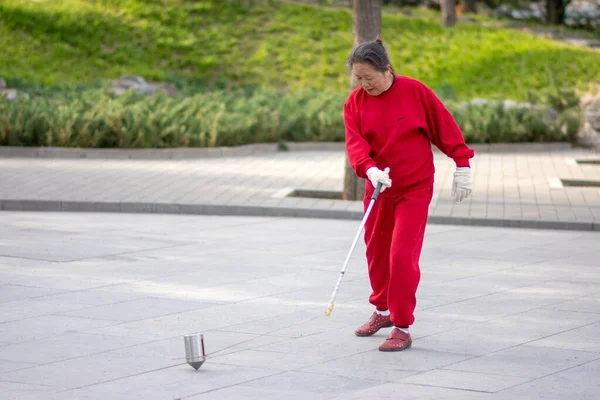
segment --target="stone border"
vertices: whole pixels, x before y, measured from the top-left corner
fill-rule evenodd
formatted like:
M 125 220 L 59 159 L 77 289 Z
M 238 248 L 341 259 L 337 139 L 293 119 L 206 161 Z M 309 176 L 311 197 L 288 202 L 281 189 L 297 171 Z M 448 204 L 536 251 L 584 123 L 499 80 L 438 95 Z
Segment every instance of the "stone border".
M 143 159 L 148 160 L 213 158 L 249 156 L 274 153 L 285 151 L 280 149 L 278 143 L 268 143 L 264 144 L 253 144 L 240 146 L 209 148 L 163 148 L 141 149 L 117 149 L 54 147 L 33 147 L 11 146 L 0 146 L 0 157 L 38 158 L 75 159 Z M 345 151 L 345 143 L 325 142 L 303 142 L 301 143 L 286 143 L 287 150 L 292 151 Z
M 213 148 L 191 148 L 137 149 L 113 149 L 85 148 L 37 147 L 22 147 L 0 146 L 0 157 L 45 158 L 70 159 L 174 159 L 200 158 L 233 157 L 277 152 L 277 144 L 253 144 L 248 146 Z
M 315 209 L 288 207 L 237 206 L 217 205 L 154 203 L 91 202 L 39 200 L 0 200 L 0 211 L 38 211 L 61 212 L 91 212 L 124 213 L 176 214 L 229 216 L 260 216 L 356 220 L 362 220 L 363 213 L 358 211 Z M 474 226 L 523 228 L 530 229 L 572 230 L 579 231 L 595 231 L 600 232 L 600 223 L 588 222 L 582 222 L 494 219 L 459 217 L 429 216 L 428 224 Z
M 278 143 L 257 144 L 229 147 L 207 148 L 119 149 L 40 147 L 0 146 L 0 157 L 34 158 L 75 159 L 132 159 L 153 160 L 213 158 L 226 157 L 240 157 L 275 153 L 283 151 L 345 151 L 345 144 L 340 142 L 296 142 L 292 143 L 285 143 L 286 150 L 280 149 Z M 551 143 L 510 143 L 488 144 L 475 144 L 469 145 L 478 153 L 513 153 L 566 151 L 574 148 L 570 143 L 558 142 Z M 438 149 L 433 147 L 434 151 L 439 153 Z
M 565 142 L 551 142 L 547 143 L 503 143 L 481 144 L 469 144 L 469 147 L 474 148 L 475 154 L 480 153 L 530 153 L 559 152 L 571 150 L 575 148 L 571 143 Z

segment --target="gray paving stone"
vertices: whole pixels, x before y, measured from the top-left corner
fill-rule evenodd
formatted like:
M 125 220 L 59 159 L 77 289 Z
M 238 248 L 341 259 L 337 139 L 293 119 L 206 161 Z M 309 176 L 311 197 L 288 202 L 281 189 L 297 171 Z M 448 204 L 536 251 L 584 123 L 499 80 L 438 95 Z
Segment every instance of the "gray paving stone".
M 0 348 L 0 360 L 7 360 L 13 362 L 36 364 L 40 365 L 89 355 L 102 353 L 107 351 L 139 344 L 144 343 L 144 340 L 83 333 L 68 333 L 48 338 L 37 340 L 35 344 L 36 349 L 32 349 L 32 343 L 28 342 L 10 345 Z
M 145 338 L 149 340 L 159 340 L 190 333 L 190 331 L 202 331 L 225 328 L 230 326 L 249 321 L 257 320 L 269 315 L 277 315 L 289 312 L 281 309 L 279 305 L 264 303 L 260 304 L 232 303 L 213 307 L 143 320 L 118 324 L 97 329 L 88 330 L 87 332 L 136 338 Z M 222 295 L 221 301 L 228 301 Z
M 430 287 L 424 287 L 422 293 L 425 296 L 431 296 L 435 293 L 459 293 L 463 294 L 465 299 L 475 297 L 486 295 L 530 285 L 540 281 L 542 278 L 538 276 L 530 276 L 516 273 L 512 270 L 491 272 L 484 275 L 472 276 L 437 284 Z
M 281 390 L 299 388 L 305 392 L 314 393 L 333 392 L 341 394 L 348 393 L 384 383 L 378 380 L 354 378 L 349 378 L 311 373 L 292 371 L 260 379 L 245 383 L 241 386 L 256 387 L 268 387 L 272 389 Z
M 179 335 L 134 346 L 124 348 L 114 351 L 132 358 L 139 357 L 152 356 L 165 362 L 169 362 L 175 360 L 185 362 L 185 352 L 183 339 L 183 335 L 200 332 L 204 335 L 205 349 L 207 357 L 211 359 L 217 356 L 223 356 L 227 354 L 232 353 L 259 348 L 259 347 L 284 341 L 287 339 L 275 336 L 248 334 L 218 330 L 195 330 L 192 325 L 185 333 Z
M 214 363 L 251 367 L 270 368 L 279 369 L 286 371 L 297 369 L 310 365 L 319 363 L 322 359 L 317 356 L 298 354 L 288 354 L 284 353 L 255 350 L 244 350 L 221 355 L 218 354 L 211 358 Z
M 2 359 L 0 357 L 0 374 L 3 373 L 27 368 L 36 366 L 36 364 L 31 363 L 27 363 L 19 361 L 14 361 Z M 0 348 L 1 351 L 3 349 L 1 348 Z
M 600 390 L 600 382 L 598 379 L 600 372 L 600 361 L 594 361 L 582 365 L 523 384 L 510 389 L 502 393 L 509 398 L 514 395 L 527 396 L 531 398 L 565 399 L 592 400 L 598 398 L 598 394 Z
M 507 332 L 514 330 L 521 332 L 525 335 L 544 337 L 560 332 L 566 332 L 600 321 L 598 314 L 550 310 L 543 308 L 539 308 L 503 318 L 493 323 L 503 326 Z M 520 322 L 526 325 L 519 329 L 516 328 Z
M 41 384 L 56 389 L 69 389 L 82 387 L 119 378 L 138 374 L 180 364 L 174 360 L 165 360 L 152 355 L 139 355 L 135 358 L 115 351 L 111 351 L 44 365 L 32 368 L 10 372 L 2 374 L 2 378 L 10 381 L 34 384 Z
M 372 314 L 372 308 L 367 302 L 368 296 L 371 292 L 369 285 L 365 281 L 366 276 L 364 274 L 356 274 L 356 277 L 352 276 L 344 279 L 343 284 L 345 288 L 344 292 L 339 291 L 335 301 L 339 298 L 337 309 L 339 310 L 343 307 L 350 307 L 347 311 L 350 315 L 353 312 L 361 312 L 351 319 L 364 323 L 362 320 L 368 317 Z M 305 307 L 316 307 L 311 309 L 320 311 L 328 304 L 333 288 L 339 276 L 339 271 L 333 280 L 333 284 L 324 285 L 318 288 L 313 288 L 280 294 L 275 297 L 283 304 L 301 304 Z M 365 305 L 371 307 L 367 310 L 364 309 Z M 360 300 L 360 303 L 349 303 Z
M 376 336 L 365 338 L 359 338 L 353 335 L 349 329 L 338 329 L 308 336 L 305 336 L 257 348 L 260 350 L 296 354 L 319 356 L 324 360 L 329 358 L 350 356 L 368 350 L 377 348 L 386 337 Z
M 506 391 L 502 391 L 492 394 L 482 394 L 479 400 L 499 400 L 506 399 L 507 396 Z M 527 395 L 519 395 L 511 393 L 510 396 L 511 400 L 528 400 L 532 398 L 531 396 Z M 537 394 L 534 398 L 541 400 L 553 400 L 557 398 L 552 398 L 544 396 Z
M 529 343 L 532 346 L 538 346 L 546 348 L 554 348 L 575 350 L 584 351 L 588 351 L 600 353 L 600 344 L 597 339 L 600 334 L 600 323 L 595 323 L 580 327 L 564 332 L 551 335 Z
M 51 288 L 43 297 L 16 299 L 0 305 L 22 304 L 11 312 L 22 318 L 29 307 L 30 317 L 0 325 L 0 382 L 17 382 L 3 392 L 3 397 L 36 400 L 157 398 L 301 398 L 348 399 L 378 398 L 498 400 L 504 398 L 523 400 L 528 398 L 553 399 L 564 398 L 564 390 L 552 391 L 557 376 L 569 382 L 574 398 L 592 398 L 600 392 L 591 382 L 597 374 L 593 362 L 600 359 L 600 351 L 596 347 L 600 314 L 593 311 L 599 295 L 597 271 L 597 233 L 428 225 L 421 266 L 422 278 L 412 332 L 414 346 L 406 352 L 390 354 L 377 351 L 390 329 L 364 339 L 352 334 L 373 312 L 368 300 L 370 292 L 362 242 L 356 248 L 330 318 L 323 314 L 358 222 L 354 221 L 173 215 L 35 213 L 3 213 L 0 235 L 10 237 L 15 230 L 32 229 L 22 248 L 39 239 L 67 236 L 101 239 L 116 233 L 130 243 L 174 241 L 178 243 L 148 249 L 139 245 L 131 251 L 115 255 L 109 248 L 90 259 L 60 262 L 5 257 L 0 264 L 0 278 L 4 286 L 18 282 L 28 287 Z M 203 332 L 208 359 L 198 372 L 184 363 L 183 334 Z M 71 305 L 100 312 L 92 318 L 120 318 L 120 322 L 86 318 L 64 316 L 44 313 L 71 313 Z M 209 304 L 206 308 L 187 310 L 187 304 Z M 43 392 L 27 391 L 32 385 L 45 385 Z M 27 351 L 33 344 L 47 350 L 42 353 Z M 131 307 L 118 310 L 123 302 Z M 571 382 L 587 382 L 576 387 Z
M 0 245 L 0 252 L 3 256 L 35 258 L 40 260 L 57 261 L 62 262 L 85 258 L 92 258 L 96 256 L 105 254 L 108 252 L 115 254 L 142 249 L 148 249 L 175 243 L 169 241 L 152 243 L 152 240 L 141 242 L 134 240 L 125 241 L 120 238 L 97 238 L 73 237 L 69 238 L 59 237 L 50 240 L 46 239 L 38 243 L 35 249 L 28 249 L 27 253 L 23 253 L 23 248 L 18 244 L 22 239 L 16 235 L 6 239 Z
M 480 323 L 475 326 L 471 326 L 429 336 L 415 341 L 414 346 L 430 349 L 437 348 L 451 348 L 454 352 L 466 354 L 481 355 L 519 345 L 527 343 L 533 345 L 534 341 L 561 332 L 570 331 L 598 320 L 598 314 L 590 314 L 563 312 L 541 309 L 537 309 L 493 320 Z M 586 350 L 586 349 L 570 347 L 570 349 Z M 477 335 L 472 334 L 473 330 L 477 330 Z
M 386 383 L 376 386 L 340 396 L 336 396 L 331 398 L 337 400 L 351 400 L 370 399 L 393 400 L 400 398 L 411 400 L 435 400 L 440 399 L 459 400 L 478 400 L 487 399 L 488 394 L 477 393 L 470 391 L 449 388 L 445 388 L 411 384 L 400 382 L 402 383 Z
M 103 286 L 94 290 L 99 293 L 106 288 L 122 285 L 131 284 L 149 279 L 162 278 L 200 269 L 199 263 L 198 259 L 188 259 L 181 257 L 174 257 L 170 259 L 163 259 L 158 256 L 154 257 L 144 257 L 139 253 L 138 257 L 119 255 L 112 257 L 102 257 L 103 262 L 101 267 L 96 260 L 87 260 L 72 262 L 61 266 L 60 271 L 65 274 L 69 274 L 78 270 L 87 269 L 86 276 L 96 279 L 102 279 L 115 284 Z M 97 294 L 95 299 L 90 298 L 87 301 L 93 304 L 94 300 L 102 302 L 102 296 Z M 129 298 L 124 297 L 123 301 L 136 299 L 133 296 Z M 115 273 L 118 273 L 118 279 L 114 279 Z
M 465 360 L 473 356 L 463 354 L 425 349 L 415 348 L 414 351 L 399 353 L 391 355 L 377 350 L 372 350 L 302 368 L 301 371 L 317 373 L 325 375 L 351 377 L 389 381 L 399 381 L 408 376 L 412 376 L 425 371 L 433 370 Z M 383 342 L 384 337 L 379 337 L 378 342 Z
M 568 311 L 584 312 L 595 313 L 600 313 L 600 298 L 582 297 L 584 298 L 580 298 L 559 303 L 548 307 L 547 308 L 555 310 Z
M 402 379 L 403 382 L 424 385 L 475 391 L 493 393 L 530 381 L 532 379 L 520 377 L 495 375 L 484 373 L 465 372 L 445 370 L 436 370 L 427 372 Z
M 35 317 L 57 314 L 61 312 L 67 312 L 78 309 L 85 308 L 86 306 L 70 302 L 57 301 L 51 297 L 47 297 L 19 300 L 2 303 L 0 305 L 0 323 L 23 320 Z
M 537 337 L 524 334 L 510 334 L 499 331 L 500 327 L 487 321 L 474 327 L 461 328 L 425 337 L 413 342 L 413 347 L 431 350 L 443 348 L 444 349 L 452 349 L 453 352 L 475 356 L 497 351 L 518 345 L 526 343 Z
M 235 400 L 277 400 L 281 399 L 300 400 L 310 399 L 319 400 L 323 400 L 331 398 L 331 393 L 325 391 L 321 393 L 309 392 L 296 389 L 274 389 L 266 387 L 233 386 L 192 396 L 189 398 L 196 400 L 218 400 L 222 399 Z
M 10 283 L 18 285 L 29 285 L 47 289 L 54 289 L 60 291 L 73 291 L 77 290 L 102 288 L 121 283 L 121 280 L 115 277 L 103 278 L 91 278 L 84 275 L 80 275 L 74 276 L 67 273 L 62 273 L 55 270 L 41 270 L 32 270 L 21 273 L 15 274 L 10 278 Z
M 80 310 L 66 312 L 62 312 L 61 315 L 76 317 L 99 319 L 103 319 L 128 322 L 184 312 L 214 306 L 216 303 L 205 303 L 189 301 L 184 301 L 168 299 L 147 298 L 145 299 L 133 300 L 118 303 L 87 308 Z
M 541 378 L 600 358 L 598 353 L 558 349 L 551 351 L 547 348 L 522 345 L 453 364 L 444 368 L 449 370 L 479 373 L 483 371 L 488 374 L 527 378 Z
M 0 285 L 0 303 L 24 299 L 31 298 L 37 298 L 62 292 L 59 290 L 44 288 L 10 284 Z
M 107 326 L 116 324 L 118 322 L 112 321 L 98 320 L 50 315 L 48 316 L 41 316 L 34 319 L 26 319 L 0 324 L 0 337 L 5 341 L 12 343 L 18 343 L 31 341 L 39 339 L 48 338 L 67 333 L 72 333 L 88 329 Z
M 592 282 L 585 282 L 569 281 L 565 280 L 551 280 L 526 286 L 521 288 L 515 289 L 514 292 L 529 295 L 551 298 L 558 300 L 572 299 L 586 295 L 593 294 L 598 292 L 598 288 L 596 284 Z M 540 265 L 540 268 L 534 268 L 534 266 L 529 266 L 525 268 L 531 273 L 536 273 L 533 271 L 548 271 L 548 275 L 553 272 L 548 268 L 544 268 L 544 265 Z M 559 270 L 560 276 L 564 276 L 564 271 Z
M 461 318 L 465 321 L 486 321 L 531 310 L 554 303 L 555 299 L 542 296 L 527 295 L 510 291 L 501 291 L 503 292 L 494 293 L 454 302 L 449 304 L 432 307 L 427 309 L 427 313 L 435 315 L 437 321 L 441 317 L 453 318 L 456 319 Z
M 221 329 L 223 331 L 257 334 L 268 334 L 274 336 L 285 338 L 296 338 L 317 333 L 321 333 L 350 326 L 353 323 L 344 318 L 338 318 L 337 308 L 336 311 L 336 317 L 328 318 L 322 318 L 323 312 L 302 310 L 293 312 L 286 314 L 263 318 L 258 320 L 247 322 Z M 341 312 L 344 316 L 346 312 L 342 310 Z M 279 305 L 284 301 L 280 301 Z
M 28 384 L 16 382 L 9 382 L 0 380 L 0 393 L 2 393 L 3 398 L 9 400 L 19 400 L 23 399 L 27 400 L 32 399 L 39 399 L 46 398 L 52 393 L 52 389 L 46 386 L 34 384 Z
M 144 399 L 187 398 L 192 398 L 203 393 L 215 391 L 222 388 L 226 388 L 252 381 L 278 373 L 278 371 L 265 368 L 247 368 L 213 363 L 203 365 L 200 370 L 195 371 L 186 365 L 180 365 L 153 371 L 148 371 L 128 378 L 97 384 L 83 389 L 78 393 L 84 393 L 93 398 L 104 398 L 118 396 L 130 397 L 132 392 Z

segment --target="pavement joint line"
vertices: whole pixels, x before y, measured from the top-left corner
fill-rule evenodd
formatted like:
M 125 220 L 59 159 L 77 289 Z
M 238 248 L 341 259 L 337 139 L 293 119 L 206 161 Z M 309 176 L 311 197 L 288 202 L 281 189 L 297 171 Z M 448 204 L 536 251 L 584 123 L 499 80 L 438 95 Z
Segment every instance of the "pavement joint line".
M 237 386 L 242 386 L 245 384 L 263 379 L 269 378 L 287 373 L 288 371 L 284 370 L 284 371 L 279 372 L 257 378 L 255 378 L 238 383 L 225 386 L 208 390 L 187 395 L 180 397 L 179 400 L 193 397 L 217 391 L 226 389 Z
M 425 387 L 427 387 L 449 389 L 465 392 L 479 393 L 492 394 L 497 392 L 480 390 L 473 389 L 459 388 L 451 386 L 437 386 L 428 384 L 416 383 L 412 383 L 404 382 L 403 385 L 411 385 Z M 424 374 L 431 371 L 425 371 L 415 375 L 417 375 Z M 485 374 L 488 375 L 490 374 Z
M 176 367 L 181 366 L 186 364 L 186 362 L 180 363 L 170 365 L 155 369 L 120 377 L 103 381 L 97 382 L 90 384 L 72 388 L 73 389 L 64 390 L 63 392 L 82 389 L 87 388 L 94 386 L 108 383 L 129 378 L 159 371 Z

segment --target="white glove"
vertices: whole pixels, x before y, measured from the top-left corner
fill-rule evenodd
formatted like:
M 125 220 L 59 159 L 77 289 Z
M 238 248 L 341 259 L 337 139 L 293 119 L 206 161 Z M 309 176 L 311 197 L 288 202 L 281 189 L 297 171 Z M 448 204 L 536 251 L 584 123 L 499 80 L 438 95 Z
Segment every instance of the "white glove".
M 370 167 L 366 172 L 367 177 L 369 178 L 375 188 L 379 182 L 383 183 L 380 192 L 381 193 L 387 188 L 391 187 L 392 183 L 391 179 L 390 179 L 388 174 L 389 172 L 389 168 L 386 168 L 384 172 L 375 167 Z
M 456 204 L 460 203 L 471 195 L 472 191 L 472 179 L 471 168 L 467 167 L 457 167 L 454 176 L 452 187 L 452 195 Z

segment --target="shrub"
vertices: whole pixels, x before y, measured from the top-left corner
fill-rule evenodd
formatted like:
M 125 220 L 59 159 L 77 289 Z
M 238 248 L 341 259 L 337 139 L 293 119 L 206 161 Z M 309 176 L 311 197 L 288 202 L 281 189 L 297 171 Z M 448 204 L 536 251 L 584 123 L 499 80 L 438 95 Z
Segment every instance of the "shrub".
M 121 148 L 207 147 L 265 143 L 315 141 L 327 142 L 344 140 L 343 104 L 347 97 L 347 92 L 311 91 L 295 93 L 279 93 L 274 90 L 261 88 L 231 91 L 198 92 L 192 95 L 170 98 L 163 94 L 148 96 L 129 91 L 118 97 L 106 88 L 76 89 L 70 91 L 57 88 L 50 94 L 31 94 L 30 98 L 20 97 L 12 102 L 0 97 L 0 145 Z M 568 141 L 575 139 L 579 126 L 579 108 L 570 93 L 562 100 L 547 95 L 545 104 L 507 107 L 499 101 L 478 105 L 447 100 L 446 104 L 463 130 L 467 141 L 473 143 Z M 561 105 L 558 111 L 548 108 L 548 103 Z

